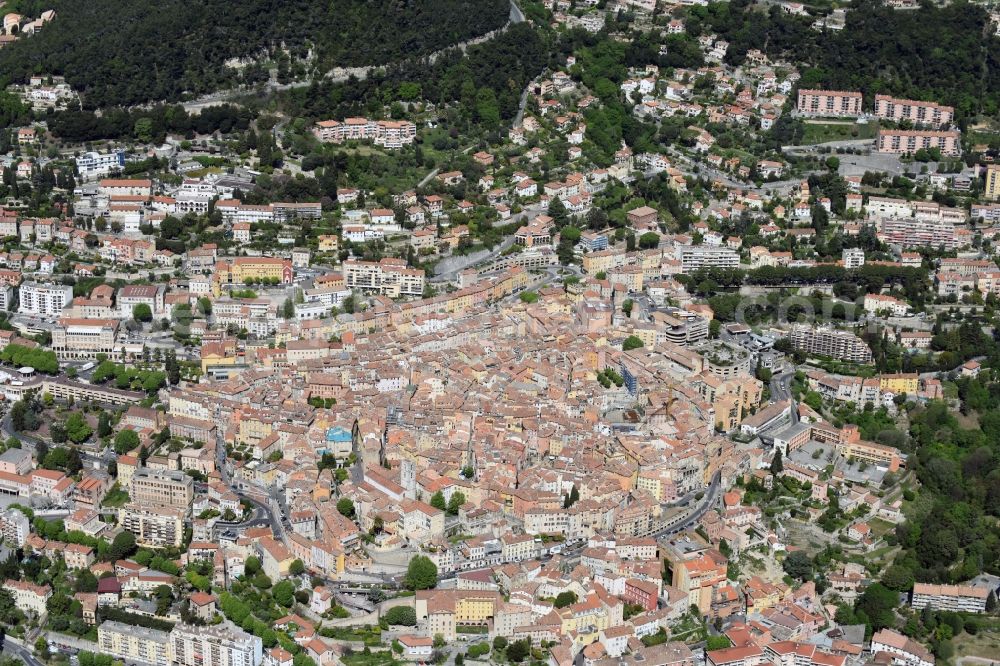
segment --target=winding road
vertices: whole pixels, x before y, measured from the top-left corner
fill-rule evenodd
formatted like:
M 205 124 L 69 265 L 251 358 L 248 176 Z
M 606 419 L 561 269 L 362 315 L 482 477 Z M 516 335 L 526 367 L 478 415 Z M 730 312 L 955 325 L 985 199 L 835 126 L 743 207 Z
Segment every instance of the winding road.
M 181 104 L 189 113 L 198 112 L 207 107 L 222 105 L 241 95 L 265 94 L 309 86 L 315 79 L 309 79 L 282 84 L 272 79 L 260 87 L 249 87 L 243 86 L 206 95 Z M 426 57 L 429 63 L 433 63 L 440 57 L 456 48 L 465 51 L 468 47 L 488 41 L 507 29 L 511 25 L 525 21 L 525 16 L 514 0 L 510 0 L 510 10 L 508 23 L 490 32 L 435 52 Z M 324 78 L 336 83 L 344 82 L 353 77 L 359 80 L 363 80 L 376 71 L 399 66 L 408 61 L 404 61 L 359 67 L 335 68 L 325 74 Z

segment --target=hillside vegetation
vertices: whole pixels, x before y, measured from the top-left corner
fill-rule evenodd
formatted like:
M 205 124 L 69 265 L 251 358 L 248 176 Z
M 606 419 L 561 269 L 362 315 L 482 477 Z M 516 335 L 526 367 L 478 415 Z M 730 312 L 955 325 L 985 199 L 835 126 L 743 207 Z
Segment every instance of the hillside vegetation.
M 862 91 L 869 99 L 879 92 L 953 104 L 960 119 L 979 114 L 994 116 L 1000 111 L 1000 40 L 988 30 L 989 20 L 986 10 L 962 0 L 939 6 L 926 2 L 916 11 L 897 11 L 876 0 L 855 0 L 847 14 L 846 27 L 838 32 L 818 32 L 810 27 L 813 18 L 792 16 L 773 6 L 765 11 L 751 6 L 748 0 L 692 8 L 687 30 L 694 33 L 713 32 L 731 42 L 725 59 L 732 64 L 742 63 L 750 49 L 759 49 L 772 56 L 789 58 L 808 65 L 802 69 L 801 88 L 818 87 Z
M 84 95 L 84 104 L 91 108 L 178 99 L 185 93 L 199 94 L 238 83 L 260 81 L 268 75 L 260 65 L 238 68 L 226 66 L 232 59 L 241 58 L 275 62 L 282 74 L 291 71 L 307 58 L 316 71 L 326 71 L 335 66 L 381 64 L 430 53 L 497 28 L 506 22 L 510 8 L 507 0 L 329 0 L 325 3 L 308 0 L 204 0 L 194 3 L 178 0 L 92 0 L 82 3 L 71 0 L 54 0 L 47 4 L 57 11 L 57 17 L 41 34 L 21 40 L 0 52 L 0 70 L 7 83 L 20 81 L 32 74 L 62 75 Z

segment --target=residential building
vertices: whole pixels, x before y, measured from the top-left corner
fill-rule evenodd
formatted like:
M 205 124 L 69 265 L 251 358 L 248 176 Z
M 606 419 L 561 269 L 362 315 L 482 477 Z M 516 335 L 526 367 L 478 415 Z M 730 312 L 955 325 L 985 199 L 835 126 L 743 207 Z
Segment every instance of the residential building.
M 138 544 L 156 548 L 169 546 L 178 547 L 182 544 L 184 534 L 183 522 L 185 510 L 167 506 L 144 506 L 133 502 L 125 505 L 119 509 L 119 522 L 124 529 L 134 534 Z
M 12 596 L 16 607 L 23 612 L 33 614 L 38 618 L 46 613 L 46 602 L 52 595 L 52 590 L 48 585 L 40 586 L 29 581 L 13 580 L 6 580 L 3 584 L 3 589 L 8 591 Z
M 943 611 L 981 613 L 985 612 L 989 589 L 984 587 L 976 587 L 964 585 L 940 585 L 921 583 L 915 583 L 911 596 L 911 607 L 917 610 L 921 610 L 928 606 L 934 610 Z
M 261 639 L 236 628 L 220 625 L 207 627 L 179 624 L 169 633 L 172 663 L 178 666 L 260 666 L 263 656 Z
M 177 508 L 185 510 L 189 507 L 193 499 L 194 488 L 192 478 L 183 472 L 174 470 L 156 469 L 145 467 L 140 467 L 132 474 L 129 495 L 132 501 L 145 506 L 161 506 Z
M 425 283 L 424 270 L 408 268 L 404 259 L 385 258 L 378 262 L 350 260 L 343 263 L 343 271 L 347 287 L 380 294 L 393 298 L 403 296 L 422 296 Z
M 917 124 L 926 124 L 939 126 L 950 124 L 954 117 L 954 108 L 931 102 L 894 98 L 887 95 L 875 95 L 875 113 L 876 117 L 897 122 L 904 120 Z
M 994 200 L 1000 199 L 1000 164 L 988 164 L 983 175 L 983 197 Z M 1000 209 L 996 214 L 1000 219 Z
M 942 155 L 953 156 L 960 154 L 961 149 L 959 132 L 953 130 L 941 131 L 898 130 L 882 129 L 877 136 L 876 151 L 881 153 L 902 154 L 911 154 L 921 149 L 927 150 L 936 149 L 940 151 Z
M 339 144 L 349 140 L 369 141 L 389 149 L 398 149 L 413 143 L 416 135 L 416 125 L 409 121 L 400 121 L 382 120 L 378 121 L 355 117 L 346 119 L 342 121 L 332 120 L 319 121 L 314 125 L 313 132 L 317 139 L 322 142 Z
M 79 174 L 83 180 L 103 177 L 120 170 L 125 166 L 125 153 L 122 149 L 108 153 L 87 152 L 75 159 Z
M 792 329 L 789 336 L 793 347 L 801 350 L 808 354 L 815 354 L 832 357 L 841 360 L 860 363 L 869 363 L 872 358 L 872 351 L 863 340 L 853 333 L 830 328 L 815 328 L 808 326 L 797 326 Z
M 676 251 L 676 257 L 681 263 L 681 273 L 691 273 L 703 268 L 738 268 L 740 260 L 739 253 L 730 248 L 707 245 L 679 245 Z
M 932 654 L 918 642 L 908 637 L 889 629 L 883 629 L 873 634 L 871 642 L 871 652 L 874 657 L 882 653 L 888 653 L 894 666 L 934 666 L 935 660 Z
M 19 288 L 19 297 L 20 301 L 19 313 L 47 317 L 58 316 L 62 311 L 73 300 L 73 287 L 67 285 L 45 284 L 34 282 L 23 282 Z
M 98 642 L 101 652 L 124 661 L 136 661 L 157 666 L 171 666 L 169 632 L 109 620 L 105 620 L 98 628 Z
M 862 105 L 862 92 L 802 89 L 798 93 L 797 109 L 799 113 L 812 115 L 827 116 L 840 116 L 857 117 L 863 114 Z
M 60 360 L 93 359 L 100 353 L 115 359 L 120 359 L 122 350 L 118 343 L 118 335 L 119 321 L 110 319 L 65 318 L 58 319 L 58 323 L 52 330 L 52 339 L 51 348 Z

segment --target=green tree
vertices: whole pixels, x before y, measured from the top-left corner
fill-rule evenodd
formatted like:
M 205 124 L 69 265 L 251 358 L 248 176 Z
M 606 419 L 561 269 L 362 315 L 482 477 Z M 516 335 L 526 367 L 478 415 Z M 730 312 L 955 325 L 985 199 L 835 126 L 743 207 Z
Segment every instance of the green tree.
M 287 580 L 283 580 L 272 587 L 272 595 L 276 602 L 287 608 L 291 607 L 294 602 L 294 595 L 295 589 L 293 584 Z
M 452 495 L 448 502 L 447 511 L 448 515 L 454 516 L 458 515 L 459 508 L 467 501 L 465 495 L 459 491 L 455 491 Z
M 793 578 L 803 581 L 810 579 L 813 573 L 813 567 L 812 560 L 805 551 L 797 550 L 790 553 L 786 556 L 782 565 L 785 572 Z
M 571 591 L 565 591 L 558 594 L 554 601 L 555 608 L 560 609 L 571 605 L 577 602 L 577 595 Z
M 148 322 L 152 321 L 153 315 L 152 311 L 149 305 L 144 303 L 138 303 L 132 307 L 132 316 L 135 321 L 144 322 Z
M 782 454 L 780 448 L 776 448 L 770 465 L 770 470 L 773 475 L 777 475 L 783 472 L 783 467 Z
M 113 433 L 109 414 L 105 411 L 101 411 L 98 418 L 98 426 L 97 431 L 98 437 L 104 438 L 109 436 Z
M 302 575 L 305 571 L 304 564 L 301 559 L 295 559 L 289 566 L 289 574 L 293 576 L 298 576 Z
M 123 429 L 116 434 L 114 440 L 114 450 L 118 455 L 122 455 L 138 447 L 140 443 L 138 435 L 135 431 L 128 429 Z
M 433 561 L 429 558 L 421 555 L 417 555 L 410 560 L 406 574 L 404 578 L 403 583 L 406 588 L 414 591 L 434 588 L 437 583 L 437 577 L 438 573 L 437 568 Z
M 337 509 L 342 515 L 351 519 L 355 518 L 355 507 L 353 501 L 348 498 L 344 497 L 337 502 Z
M 138 141 L 145 143 L 151 143 L 153 140 L 153 122 L 151 118 L 147 117 L 141 117 L 135 121 L 133 128 L 133 133 Z
M 414 608 L 409 606 L 396 606 L 388 610 L 384 613 L 383 618 L 387 624 L 391 625 L 410 626 L 415 626 L 417 622 L 416 613 Z
M 115 537 L 108 551 L 108 560 L 113 561 L 127 558 L 135 552 L 136 548 L 136 541 L 135 537 L 131 532 L 123 531 Z
M 435 508 L 442 511 L 446 511 L 447 507 L 447 504 L 442 491 L 439 490 L 431 497 L 430 501 L 430 505 Z
M 635 336 L 628 336 L 623 342 L 622 347 L 623 351 L 627 351 L 639 348 L 644 347 L 644 343 L 639 337 Z
M 89 439 L 93 431 L 81 412 L 74 412 L 67 418 L 66 425 L 66 431 L 67 435 L 72 442 L 79 444 Z
M 530 653 L 531 644 L 529 639 L 520 639 L 509 644 L 506 651 L 506 655 L 509 660 L 515 663 L 521 663 Z
M 646 232 L 641 235 L 638 240 L 640 249 L 653 249 L 659 246 L 660 236 L 654 232 Z

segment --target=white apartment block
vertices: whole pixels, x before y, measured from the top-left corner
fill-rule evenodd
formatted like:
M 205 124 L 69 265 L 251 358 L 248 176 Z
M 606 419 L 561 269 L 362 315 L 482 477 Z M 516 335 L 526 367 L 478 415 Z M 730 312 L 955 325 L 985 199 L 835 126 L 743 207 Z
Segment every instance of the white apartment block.
M 370 262 L 349 260 L 343 263 L 343 272 L 347 288 L 379 293 L 390 297 L 409 296 L 422 296 L 424 288 L 425 275 L 423 270 L 408 268 L 405 261 L 400 259 L 386 258 L 378 262 Z
M 20 304 L 19 312 L 25 314 L 49 317 L 58 316 L 61 312 L 73 299 L 73 287 L 65 285 L 44 284 L 32 282 L 24 282 L 19 289 Z
M 891 244 L 897 244 L 905 248 L 929 246 L 934 247 L 942 246 L 946 249 L 951 249 L 956 246 L 955 225 L 952 221 L 937 219 L 925 219 L 909 217 L 899 218 L 894 217 L 881 220 L 880 232 L 884 241 Z
M 882 629 L 874 634 L 871 641 L 871 654 L 875 655 L 881 652 L 891 655 L 893 664 L 897 666 L 934 666 L 935 659 L 923 646 L 908 637 L 888 629 Z
M 4 542 L 17 548 L 23 547 L 30 532 L 30 524 L 25 514 L 18 510 L 14 509 L 10 509 L 0 513 L 0 529 Z
M 125 164 L 125 153 L 121 150 L 109 153 L 87 152 L 76 158 L 76 164 L 82 180 L 103 177 L 123 168 Z
M 138 544 L 156 548 L 163 547 L 179 547 L 183 539 L 183 521 L 185 510 L 176 508 L 143 506 L 133 503 L 129 503 L 119 509 L 119 521 L 123 528 L 135 535 Z
M 740 259 L 738 253 L 731 249 L 722 247 L 705 245 L 683 245 L 677 247 L 676 257 L 681 263 L 683 273 L 690 273 L 703 268 L 738 268 Z
M 933 610 L 963 612 L 981 613 L 985 612 L 989 590 L 985 588 L 959 585 L 939 585 L 920 583 L 915 583 L 911 598 L 911 607 L 918 610 L 930 606 Z
M 849 248 L 844 250 L 842 258 L 845 269 L 854 269 L 862 267 L 865 262 L 865 257 L 864 250 L 860 248 Z
M 106 620 L 98 628 L 98 643 L 102 652 L 124 661 L 137 661 L 158 666 L 169 666 L 171 662 L 170 655 L 170 633 L 154 629 L 130 625 L 115 621 Z
M 793 346 L 809 354 L 817 354 L 851 362 L 866 363 L 870 362 L 872 358 L 872 351 L 862 339 L 850 332 L 827 328 L 814 328 L 807 326 L 797 326 L 790 332 L 790 339 Z
M 201 627 L 179 624 L 170 632 L 171 655 L 174 664 L 181 666 L 260 666 L 262 659 L 262 643 L 260 638 L 237 629 L 220 626 Z

